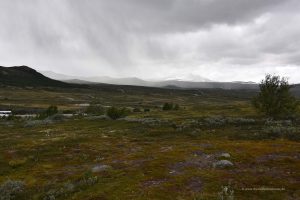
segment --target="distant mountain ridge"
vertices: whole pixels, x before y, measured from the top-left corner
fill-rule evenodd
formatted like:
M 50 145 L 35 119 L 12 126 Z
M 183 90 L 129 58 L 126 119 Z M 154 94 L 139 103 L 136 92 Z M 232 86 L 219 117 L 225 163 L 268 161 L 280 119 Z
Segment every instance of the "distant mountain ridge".
M 51 79 L 45 76 L 33 69 L 27 66 L 20 66 L 6 67 L 0 66 L 0 85 L 21 86 L 29 86 L 33 87 L 37 86 L 41 87 L 71 87 L 70 84 L 60 81 Z
M 100 86 L 104 84 L 121 85 L 143 86 L 148 87 L 153 87 L 173 89 L 212 89 L 216 88 L 230 90 L 253 89 L 258 90 L 258 84 L 251 82 L 197 82 L 176 80 L 156 81 L 146 81 L 135 77 L 129 78 L 113 78 L 105 76 L 99 77 L 92 77 L 88 80 L 77 79 L 77 77 L 73 76 L 69 76 L 52 72 L 50 74 L 48 78 L 45 72 L 43 76 L 43 74 L 27 66 L 20 66 L 6 67 L 0 66 L 0 85 L 9 86 L 15 86 L 24 87 L 28 86 L 35 87 L 60 87 L 67 88 L 87 88 L 91 86 L 91 85 Z M 291 91 L 298 96 L 300 96 L 300 84 L 295 84 Z M 54 76 L 61 78 L 63 80 L 54 80 L 53 77 Z M 98 80 L 101 79 L 101 82 Z
M 91 84 L 103 83 L 107 84 L 122 85 L 133 85 L 137 86 L 156 87 L 160 87 L 182 89 L 214 88 L 229 89 L 258 89 L 258 84 L 251 82 L 215 82 L 205 78 L 199 76 L 189 75 L 188 77 L 193 79 L 193 81 L 186 81 L 182 78 L 170 79 L 162 81 L 148 81 L 140 79 L 135 77 L 121 78 L 114 78 L 106 76 L 92 77 L 86 77 L 70 76 L 49 71 L 41 71 L 44 75 L 49 77 L 55 79 L 70 83 Z M 203 80 L 197 82 L 196 80 Z
M 114 78 L 107 76 L 97 76 L 89 77 L 75 76 L 71 76 L 53 72 L 51 71 L 41 71 L 39 72 L 50 78 L 70 83 L 88 83 L 93 84 L 102 83 L 106 84 L 123 85 L 127 85 L 146 86 L 150 86 L 148 87 L 154 86 L 154 82 L 150 81 L 146 81 L 138 78 L 136 77 L 118 78 Z

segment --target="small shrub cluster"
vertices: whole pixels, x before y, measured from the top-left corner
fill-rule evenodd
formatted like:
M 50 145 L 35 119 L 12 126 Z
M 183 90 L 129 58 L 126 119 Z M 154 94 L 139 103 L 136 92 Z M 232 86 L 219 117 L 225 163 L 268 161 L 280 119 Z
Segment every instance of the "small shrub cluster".
M 21 159 L 16 159 L 9 161 L 9 166 L 13 167 L 14 168 L 22 165 L 26 163 L 27 159 L 25 158 Z
M 13 115 L 8 115 L 10 116 L 6 116 L 0 117 L 0 120 L 11 121 L 16 120 L 14 119 L 18 119 L 19 118 Z
M 57 190 L 53 189 L 48 191 L 44 197 L 43 200 L 53 200 L 57 199 L 57 198 L 62 196 L 66 193 L 64 189 L 65 188 L 58 188 L 60 189 L 55 189 Z
M 268 119 L 265 123 L 266 126 L 292 126 L 293 124 L 294 123 L 290 120 L 272 120 Z
M 227 125 L 251 125 L 256 123 L 257 121 L 253 119 L 249 118 L 236 118 L 230 117 L 217 116 L 213 117 L 207 117 L 199 119 L 189 119 L 178 125 L 179 124 L 173 124 L 172 127 L 178 131 L 194 129 L 207 127 L 212 128 L 216 128 L 221 127 Z
M 226 125 L 227 121 L 226 122 L 226 118 L 217 116 L 218 117 L 214 117 L 204 118 L 203 120 L 203 124 L 206 126 L 213 127 L 217 127 Z
M 162 106 L 162 110 L 166 111 L 171 110 L 179 110 L 179 105 L 178 104 L 168 103 L 164 103 L 163 108 Z
M 99 179 L 97 176 L 93 176 L 89 173 L 86 173 L 83 178 L 82 178 L 76 182 L 72 183 L 67 183 L 62 186 L 62 187 L 55 189 L 51 189 L 44 195 L 43 200 L 52 200 L 61 199 L 62 197 L 66 197 L 75 192 L 88 187 L 91 186 L 96 185 L 94 184 L 98 183 Z
M 218 194 L 218 199 L 221 200 L 234 200 L 234 189 L 230 186 L 223 186 L 222 185 L 221 190 Z
M 88 176 L 90 177 L 86 177 L 80 181 L 79 185 L 91 186 L 97 183 L 99 180 L 98 176 Z
M 91 104 L 91 105 L 87 107 L 86 112 L 87 114 L 96 115 L 101 115 L 105 114 L 105 110 L 101 105 L 97 104 Z
M 52 124 L 53 122 L 54 121 L 47 119 L 43 119 L 45 120 L 32 120 L 26 121 L 24 126 L 27 127 L 34 127 L 39 126 Z
M 58 108 L 59 107 L 55 106 L 52 105 L 48 107 L 47 110 L 39 114 L 37 118 L 40 119 L 44 119 L 48 117 L 52 116 L 58 113 Z
M 24 182 L 20 181 L 17 181 L 9 180 L 5 182 L 0 186 L 0 200 L 10 200 L 17 199 L 18 197 L 23 191 L 25 187 L 25 186 Z
M 300 132 L 299 128 L 291 126 L 286 126 L 278 125 L 274 126 L 268 126 L 264 127 L 263 132 L 267 138 L 273 139 L 280 138 L 285 138 L 291 140 L 300 140 Z
M 283 138 L 285 139 L 297 141 L 300 140 L 300 129 L 291 122 L 293 121 L 287 120 L 283 120 L 277 121 L 271 120 L 267 120 L 260 128 L 261 128 L 261 130 L 253 132 L 242 133 L 236 134 L 235 133 L 234 138 L 245 139 L 256 139 L 254 140 L 271 139 Z
M 246 125 L 255 124 L 257 121 L 255 119 L 247 118 L 234 118 L 228 117 L 230 118 L 226 118 L 227 123 L 230 124 L 242 125 Z
M 155 118 L 124 118 L 124 120 L 131 122 L 138 122 L 142 124 L 144 124 L 150 126 L 156 126 L 154 127 L 161 126 L 168 126 L 172 124 L 167 120 Z
M 131 111 L 138 113 L 136 112 L 141 112 L 141 109 L 139 108 L 135 108 Z
M 203 120 L 203 124 L 207 126 L 223 126 L 227 124 L 240 125 L 246 125 L 255 124 L 256 122 L 256 120 L 249 118 L 237 118 L 229 117 L 215 116 L 217 117 L 213 117 L 205 118 Z
M 63 110 L 62 113 L 65 114 L 74 114 L 76 112 L 73 110 Z
M 121 108 L 111 107 L 107 109 L 106 114 L 109 117 L 114 120 L 125 117 L 127 116 L 129 112 L 126 108 Z
M 171 124 L 172 128 L 173 128 L 177 131 L 181 132 L 182 131 L 188 131 L 200 128 L 202 125 L 203 127 L 203 123 L 198 120 L 193 119 L 189 119 L 185 121 L 184 122 L 179 124 L 173 123 Z
M 40 118 L 39 116 L 37 120 L 30 120 L 26 121 L 24 126 L 27 127 L 34 127 L 39 126 L 52 124 L 56 122 L 60 122 L 65 120 L 65 117 L 63 115 L 59 114 L 54 114 L 56 115 L 52 115 L 46 118 Z

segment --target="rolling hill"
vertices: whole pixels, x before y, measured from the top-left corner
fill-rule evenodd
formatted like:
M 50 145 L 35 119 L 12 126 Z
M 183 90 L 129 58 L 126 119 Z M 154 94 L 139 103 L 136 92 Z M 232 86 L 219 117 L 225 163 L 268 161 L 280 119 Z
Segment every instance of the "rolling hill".
M 45 76 L 33 69 L 27 66 L 22 66 L 6 67 L 0 66 L 0 85 L 16 86 L 20 86 L 24 87 L 28 86 L 33 87 L 73 87 L 70 84 L 56 80 L 51 79 Z

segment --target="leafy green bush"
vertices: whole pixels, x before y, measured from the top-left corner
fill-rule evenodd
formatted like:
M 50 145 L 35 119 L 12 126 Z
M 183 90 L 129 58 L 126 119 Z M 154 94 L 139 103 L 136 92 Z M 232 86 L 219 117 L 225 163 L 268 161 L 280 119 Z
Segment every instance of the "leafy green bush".
M 107 116 L 114 120 L 124 117 L 128 115 L 128 110 L 125 108 L 121 108 L 112 107 L 108 108 L 106 112 Z
M 141 112 L 141 109 L 139 108 L 135 108 L 131 111 L 136 112 Z
M 284 118 L 293 116 L 296 112 L 298 104 L 296 98 L 292 95 L 290 91 L 291 87 L 288 82 L 286 78 L 281 78 L 278 76 L 267 75 L 264 80 L 262 80 L 260 86 L 259 84 L 260 89 L 260 93 L 254 98 L 252 103 L 256 109 L 267 116 L 274 118 Z
M 174 109 L 173 108 L 173 103 L 164 103 L 163 107 L 161 108 L 165 111 Z
M 150 112 L 150 109 L 149 108 L 145 108 L 144 111 L 145 112 Z
M 58 107 L 53 105 L 52 105 L 48 107 L 47 110 L 38 115 L 39 120 L 40 119 L 44 119 L 48 117 L 52 116 L 58 113 Z
M 57 106 L 50 105 L 52 106 L 49 106 L 45 113 L 47 117 L 54 115 L 58 113 L 58 109 Z
M 73 110 L 65 110 L 61 113 L 66 114 L 74 114 L 76 112 Z
M 164 103 L 163 107 L 161 108 L 165 111 L 172 110 L 179 110 L 179 105 L 178 104 L 168 103 Z

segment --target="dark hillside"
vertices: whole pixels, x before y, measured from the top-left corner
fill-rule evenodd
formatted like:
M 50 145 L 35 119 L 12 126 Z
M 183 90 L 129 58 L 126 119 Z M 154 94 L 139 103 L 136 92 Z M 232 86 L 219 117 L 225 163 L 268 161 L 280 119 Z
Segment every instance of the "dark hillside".
M 24 87 L 28 86 L 35 87 L 73 87 L 74 85 L 51 79 L 41 74 L 35 70 L 29 67 L 25 66 L 4 67 L 0 66 L 0 85 L 9 86 L 19 86 Z

